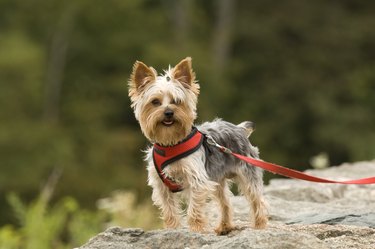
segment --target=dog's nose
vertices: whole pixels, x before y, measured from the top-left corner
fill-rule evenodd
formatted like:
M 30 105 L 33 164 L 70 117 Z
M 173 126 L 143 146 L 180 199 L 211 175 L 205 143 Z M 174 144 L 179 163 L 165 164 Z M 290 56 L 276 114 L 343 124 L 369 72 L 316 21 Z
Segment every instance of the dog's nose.
M 165 117 L 169 118 L 173 117 L 174 113 L 174 111 L 170 109 L 166 109 L 164 112 Z

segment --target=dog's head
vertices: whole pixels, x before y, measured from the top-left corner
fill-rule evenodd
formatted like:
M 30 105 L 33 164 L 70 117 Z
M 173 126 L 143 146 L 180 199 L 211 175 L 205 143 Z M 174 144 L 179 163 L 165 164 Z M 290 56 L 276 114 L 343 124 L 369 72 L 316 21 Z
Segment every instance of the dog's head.
M 139 121 L 142 131 L 149 140 L 160 144 L 166 146 L 174 145 L 183 139 L 190 133 L 193 123 L 196 118 L 196 111 L 197 99 L 199 92 L 199 86 L 195 79 L 195 74 L 192 69 L 191 57 L 187 57 L 174 67 L 164 71 L 164 75 L 158 76 L 154 68 L 150 67 L 139 61 L 135 62 L 129 82 L 129 94 L 137 121 Z

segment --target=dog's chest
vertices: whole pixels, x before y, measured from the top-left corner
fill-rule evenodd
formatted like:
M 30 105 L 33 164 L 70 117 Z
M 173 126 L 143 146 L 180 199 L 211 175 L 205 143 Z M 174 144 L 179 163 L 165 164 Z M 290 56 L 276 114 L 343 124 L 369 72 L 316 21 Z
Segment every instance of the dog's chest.
M 175 182 L 180 185 L 185 186 L 187 182 L 186 180 L 187 174 L 190 170 L 189 170 L 185 159 L 181 159 L 179 160 L 174 162 L 166 166 L 163 170 L 164 174 L 169 178 Z

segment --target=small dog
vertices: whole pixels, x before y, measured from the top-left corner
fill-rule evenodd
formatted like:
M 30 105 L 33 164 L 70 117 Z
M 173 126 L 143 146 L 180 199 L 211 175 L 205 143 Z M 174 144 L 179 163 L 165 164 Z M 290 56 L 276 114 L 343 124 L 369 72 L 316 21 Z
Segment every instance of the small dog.
M 197 100 L 200 88 L 195 78 L 190 56 L 178 63 L 175 67 L 165 71 L 163 75 L 158 76 L 156 70 L 139 61 L 135 62 L 129 82 L 129 94 L 136 119 L 138 120 L 143 133 L 154 146 L 148 149 L 146 158 L 148 174 L 148 184 L 153 188 L 152 199 L 155 205 L 160 208 L 166 228 L 176 228 L 180 226 L 181 216 L 181 209 L 179 199 L 180 194 L 173 193 L 181 190 L 182 195 L 188 202 L 187 210 L 188 222 L 191 231 L 198 232 L 207 232 L 207 223 L 204 207 L 208 198 L 212 196 L 219 202 L 221 211 L 221 221 L 215 230 L 218 235 L 224 235 L 235 229 L 232 220 L 233 213 L 229 198 L 231 194 L 227 179 L 233 179 L 238 185 L 240 191 L 250 203 L 254 227 L 258 229 L 265 228 L 268 220 L 266 206 L 262 196 L 263 188 L 263 171 L 222 152 L 218 148 L 204 144 L 204 138 L 209 135 L 218 143 L 240 154 L 258 158 L 258 149 L 250 144 L 248 138 L 253 130 L 253 123 L 248 121 L 235 125 L 219 119 L 201 124 L 195 128 L 194 121 L 197 117 L 196 110 Z M 199 134 L 203 134 L 203 147 L 200 143 L 184 157 L 180 157 L 171 161 L 164 161 L 164 167 L 157 166 L 156 156 L 163 157 L 163 153 L 158 152 L 159 148 L 166 149 L 181 145 L 188 138 L 194 136 L 200 141 Z M 168 185 L 175 185 L 181 188 L 173 189 Z

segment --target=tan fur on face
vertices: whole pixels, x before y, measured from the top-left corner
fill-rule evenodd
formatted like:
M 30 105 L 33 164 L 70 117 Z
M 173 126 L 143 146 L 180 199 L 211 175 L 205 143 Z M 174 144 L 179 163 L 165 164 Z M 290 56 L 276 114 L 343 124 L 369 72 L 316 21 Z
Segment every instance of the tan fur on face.
M 168 146 L 176 144 L 185 138 L 191 131 L 195 117 L 195 113 L 192 112 L 186 103 L 182 103 L 178 105 L 178 106 L 174 104 L 164 105 L 156 107 L 151 104 L 153 103 L 148 103 L 143 107 L 143 111 L 140 113 L 139 120 L 140 125 L 143 132 L 148 139 L 153 142 L 157 142 L 159 144 L 164 146 Z M 175 120 L 173 125 L 169 127 L 162 124 L 162 120 L 164 119 L 164 114 L 166 107 L 174 111 L 174 116 Z

